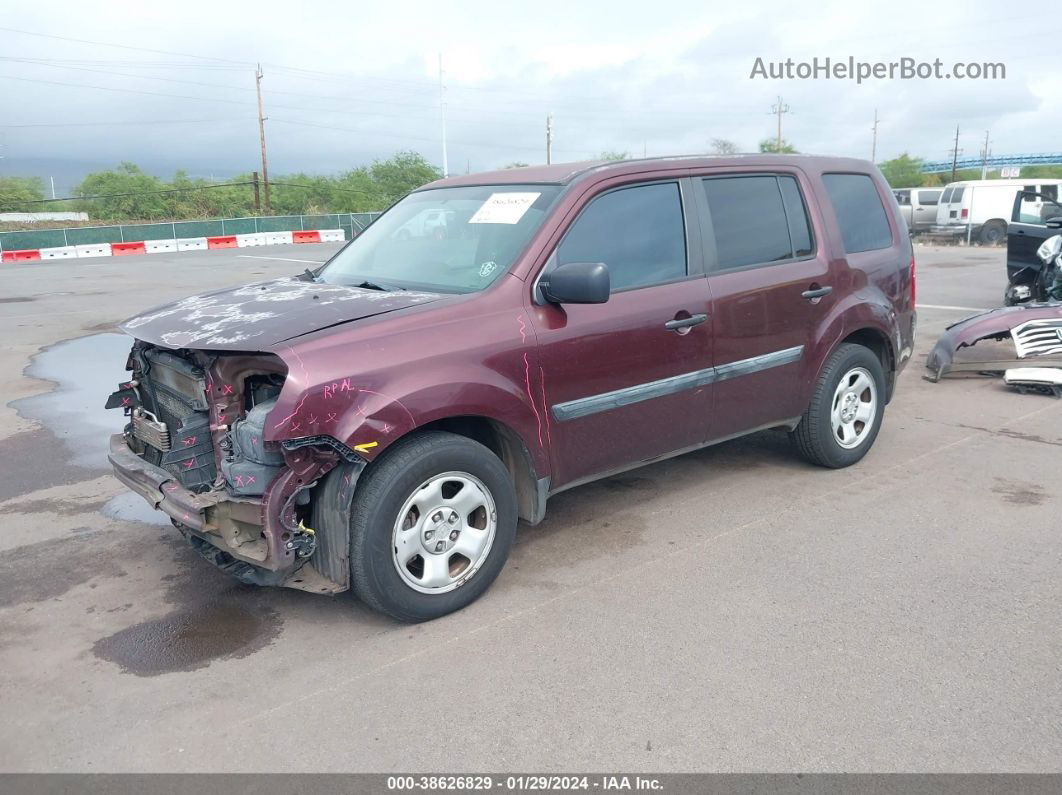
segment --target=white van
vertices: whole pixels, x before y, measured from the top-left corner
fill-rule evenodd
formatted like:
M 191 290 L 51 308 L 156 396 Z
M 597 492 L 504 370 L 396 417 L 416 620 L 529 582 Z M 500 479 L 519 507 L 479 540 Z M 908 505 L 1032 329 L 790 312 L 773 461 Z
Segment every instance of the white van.
M 1007 234 L 1007 223 L 1011 215 L 1016 194 L 1020 191 L 1033 192 L 1057 199 L 1062 179 L 1049 179 L 1033 178 L 1028 180 L 1018 180 L 1008 179 L 959 181 L 947 184 L 937 206 L 936 224 L 933 228 L 933 234 L 944 235 L 966 236 L 968 228 L 970 239 L 986 244 L 1003 243 Z

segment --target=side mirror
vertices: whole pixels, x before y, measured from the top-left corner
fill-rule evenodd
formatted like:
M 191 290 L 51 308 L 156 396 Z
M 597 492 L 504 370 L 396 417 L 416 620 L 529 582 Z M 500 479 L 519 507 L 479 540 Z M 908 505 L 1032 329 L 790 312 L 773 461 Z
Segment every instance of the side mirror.
M 1046 220 L 1045 224 L 1047 228 L 1054 229 L 1062 229 L 1062 217 L 1053 217 Z
M 541 278 L 539 283 L 544 299 L 554 303 L 596 304 L 608 302 L 610 294 L 610 278 L 607 266 L 603 263 L 577 262 L 560 265 Z

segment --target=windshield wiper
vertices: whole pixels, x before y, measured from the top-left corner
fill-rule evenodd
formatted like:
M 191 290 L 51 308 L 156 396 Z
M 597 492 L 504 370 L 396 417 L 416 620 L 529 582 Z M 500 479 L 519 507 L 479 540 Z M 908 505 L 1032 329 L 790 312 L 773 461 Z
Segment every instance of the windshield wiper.
M 361 288 L 389 292 L 397 290 L 403 290 L 406 288 L 396 287 L 386 287 L 374 282 L 368 281 L 364 281 L 354 286 Z
M 306 268 L 303 273 L 300 277 L 311 282 L 316 282 L 317 278 L 316 274 L 312 271 L 310 269 Z

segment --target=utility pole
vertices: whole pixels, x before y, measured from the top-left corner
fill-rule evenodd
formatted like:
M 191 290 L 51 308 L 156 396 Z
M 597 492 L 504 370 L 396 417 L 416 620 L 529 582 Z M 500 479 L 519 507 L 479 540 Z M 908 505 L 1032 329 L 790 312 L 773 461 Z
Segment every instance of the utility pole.
M 448 177 L 448 172 L 447 137 L 446 132 L 446 113 L 445 90 L 443 75 L 443 57 L 441 51 L 438 56 L 439 94 L 442 135 L 442 165 L 443 177 Z
M 876 107 L 874 113 L 874 120 L 872 130 L 873 130 L 872 145 L 872 150 L 871 161 L 872 163 L 876 161 L 876 144 L 879 120 Z
M 263 110 L 261 90 L 261 82 L 263 74 L 260 64 L 258 64 L 256 70 L 256 84 L 259 130 L 260 134 L 261 159 L 262 163 L 262 177 L 264 189 L 264 193 L 265 209 L 267 213 L 271 212 L 270 190 L 268 177 L 266 143 L 264 122 L 266 118 L 263 114 Z
M 772 106 L 772 114 L 777 116 L 776 152 L 780 154 L 782 147 L 782 114 L 789 112 L 789 106 L 783 103 L 781 96 L 778 96 L 778 101 L 776 105 Z
M 990 131 L 986 131 L 984 145 L 982 152 L 982 160 L 981 179 L 983 180 L 987 179 L 987 160 L 989 156 L 989 139 Z
M 259 173 L 255 170 L 252 174 L 252 179 L 254 203 L 256 214 L 260 212 L 261 208 L 259 185 Z
M 953 156 L 952 161 L 951 178 L 950 182 L 954 182 L 956 178 L 956 170 L 958 150 L 959 126 L 957 125 L 956 129 L 954 146 L 952 152 Z
M 50 181 L 51 189 L 51 197 L 53 200 L 56 199 L 56 193 L 55 188 L 54 177 L 49 177 Z
M 553 126 L 552 125 L 553 120 L 551 113 L 548 113 L 546 121 L 546 163 L 547 165 L 551 164 L 552 158 Z

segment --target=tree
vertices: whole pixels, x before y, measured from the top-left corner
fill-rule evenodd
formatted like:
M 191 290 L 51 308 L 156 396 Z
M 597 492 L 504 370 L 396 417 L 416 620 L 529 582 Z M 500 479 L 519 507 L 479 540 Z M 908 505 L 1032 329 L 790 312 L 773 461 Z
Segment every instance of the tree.
M 711 153 L 718 155 L 731 155 L 739 153 L 739 149 L 735 143 L 726 139 L 716 138 L 711 140 Z
M 74 196 L 104 196 L 98 199 L 88 199 L 78 204 L 94 218 L 109 219 L 155 219 L 169 217 L 173 211 L 168 211 L 166 200 L 158 192 L 166 187 L 157 177 L 144 173 L 132 162 L 124 162 L 115 170 L 89 174 L 73 189 Z
M 790 154 L 797 153 L 797 149 L 793 145 L 782 139 L 780 147 L 775 137 L 762 140 L 759 144 L 759 152 L 764 153 Z
M 29 202 L 45 198 L 42 179 L 30 177 L 0 177 L 0 210 L 23 212 L 36 212 L 43 211 L 45 206 L 41 204 L 25 204 Z
M 879 163 L 879 168 L 889 185 L 894 188 L 908 188 L 922 185 L 924 176 L 921 171 L 922 159 L 910 157 L 906 152 L 896 158 Z
M 631 156 L 629 152 L 625 151 L 604 150 L 594 159 L 606 161 L 621 161 L 630 159 Z
M 421 154 L 409 151 L 399 153 L 387 160 L 374 162 L 369 169 L 370 177 L 378 190 L 385 207 L 412 190 L 442 177 L 441 171 L 429 163 Z

